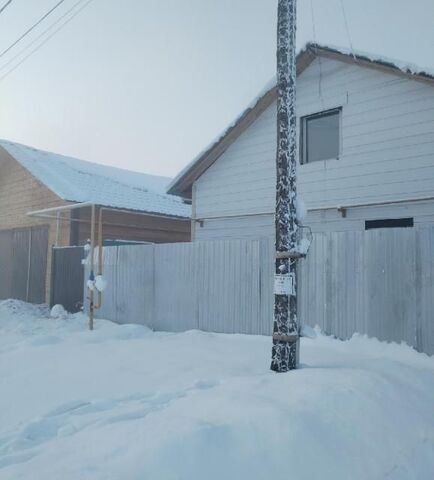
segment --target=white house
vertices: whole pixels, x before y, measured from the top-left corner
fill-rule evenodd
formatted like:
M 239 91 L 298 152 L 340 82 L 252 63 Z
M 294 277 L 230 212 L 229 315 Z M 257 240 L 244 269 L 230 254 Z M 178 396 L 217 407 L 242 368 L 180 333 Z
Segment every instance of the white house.
M 340 49 L 308 44 L 297 57 L 297 108 L 299 139 L 298 191 L 309 210 L 305 222 L 315 232 L 338 231 L 361 231 L 372 228 L 409 227 L 434 223 L 434 75 L 417 67 Z M 273 237 L 274 233 L 276 126 L 276 87 L 273 81 L 240 117 L 221 136 L 182 171 L 170 185 L 168 192 L 193 200 L 193 240 L 237 238 Z
M 327 333 L 346 339 L 357 332 L 389 341 L 404 341 L 421 351 L 434 354 L 434 154 L 434 75 L 415 66 L 406 65 L 369 55 L 309 43 L 297 57 L 298 190 L 308 210 L 303 223 L 313 231 L 313 242 L 306 259 L 300 262 L 298 279 L 300 287 L 298 297 L 300 321 L 313 326 L 317 324 Z M 250 106 L 223 134 L 181 172 L 169 186 L 169 192 L 192 200 L 193 221 L 192 236 L 194 241 L 249 239 L 269 247 L 274 238 L 276 127 L 276 86 L 274 80 Z M 271 281 L 257 291 L 256 296 L 271 296 Z M 275 255 L 266 253 L 262 261 L 271 266 Z M 220 265 L 220 269 L 231 271 L 228 265 Z

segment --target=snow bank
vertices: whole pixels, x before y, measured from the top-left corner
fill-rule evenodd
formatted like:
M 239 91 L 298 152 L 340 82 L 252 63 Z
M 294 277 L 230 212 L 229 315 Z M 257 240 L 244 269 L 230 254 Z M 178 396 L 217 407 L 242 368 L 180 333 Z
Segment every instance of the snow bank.
M 51 308 L 50 315 L 51 318 L 66 318 L 67 314 L 67 313 L 63 306 L 59 304 L 56 304 Z
M 305 480 L 316 478 L 337 480 L 396 479 L 431 480 L 434 469 L 434 360 L 403 345 L 390 345 L 358 336 L 344 343 L 316 333 L 316 338 L 303 338 L 301 345 L 302 368 L 294 372 L 278 375 L 269 371 L 270 339 L 263 337 L 212 334 L 195 331 L 179 334 L 154 333 L 138 325 L 120 326 L 97 320 L 95 332 L 86 331 L 87 318 L 82 314 L 70 315 L 63 319 L 51 319 L 47 308 L 30 306 L 17 302 L 0 302 L 0 479 L 92 479 L 209 480 L 236 479 L 263 480 L 267 478 Z

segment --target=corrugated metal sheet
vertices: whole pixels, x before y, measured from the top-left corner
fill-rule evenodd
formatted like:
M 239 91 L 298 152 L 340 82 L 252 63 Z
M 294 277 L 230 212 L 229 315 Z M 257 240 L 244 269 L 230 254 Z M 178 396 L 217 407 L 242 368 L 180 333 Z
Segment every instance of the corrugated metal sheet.
M 405 342 L 423 352 L 434 354 L 434 227 L 415 229 L 382 229 L 363 232 L 334 232 L 314 234 L 314 240 L 307 259 L 302 261 L 300 267 L 300 317 L 304 323 L 314 326 L 318 325 L 327 333 L 343 339 L 349 338 L 356 332 L 387 341 Z
M 419 229 L 416 263 L 416 308 L 416 345 L 419 351 L 425 352 L 429 354 L 434 354 L 434 227 L 431 226 Z
M 38 228 L 32 227 L 30 234 L 31 233 L 29 263 L 30 267 L 29 272 L 27 294 L 27 301 L 31 303 L 40 303 L 45 302 L 46 281 L 48 246 L 48 227 Z
M 198 270 L 197 265 L 200 254 L 200 246 L 190 243 L 177 243 L 170 245 L 159 245 L 148 247 L 153 250 L 154 256 L 153 268 L 154 272 L 153 295 L 153 317 L 151 325 L 155 330 L 180 331 L 199 328 L 198 315 Z
M 97 316 L 123 323 L 143 323 L 157 330 L 180 331 L 197 328 L 207 331 L 230 333 L 271 334 L 273 318 L 273 255 L 274 247 L 270 241 L 264 240 L 233 240 L 164 245 L 114 247 L 104 248 L 105 274 L 110 284 L 103 296 L 103 306 Z M 434 355 L 434 227 L 419 229 L 372 230 L 367 232 L 331 232 L 314 234 L 312 246 L 307 259 L 301 261 L 299 267 L 299 317 L 301 322 L 312 326 L 319 325 L 325 332 L 343 339 L 349 338 L 356 332 L 389 341 L 406 342 L 421 351 Z
M 182 243 L 157 245 L 104 247 L 104 275 L 108 282 L 108 288 L 104 291 L 102 308 L 97 312 L 97 316 L 121 323 L 138 323 L 145 324 L 157 330 L 170 331 L 182 331 L 190 329 L 231 333 L 253 333 L 270 334 L 272 325 L 272 314 L 269 251 L 269 241 L 232 240 L 219 242 Z M 90 274 L 88 265 L 86 275 Z
M 52 253 L 51 299 L 51 306 L 61 304 L 69 312 L 74 313 L 80 311 L 83 305 L 83 279 L 84 269 L 82 262 L 84 255 L 84 247 L 70 247 L 66 248 L 53 248 Z
M 31 229 L 13 230 L 13 265 L 12 288 L 12 297 L 18 299 L 27 301 L 28 297 L 30 264 L 32 252 L 31 251 Z
M 12 289 L 13 267 L 13 233 L 12 229 L 7 231 L 0 231 L 0 299 L 7 299 L 12 297 Z
M 26 301 L 33 303 L 43 303 L 45 300 L 45 289 L 47 258 L 48 240 L 48 227 L 42 226 L 22 229 L 17 229 L 0 232 L 0 299 L 13 298 Z

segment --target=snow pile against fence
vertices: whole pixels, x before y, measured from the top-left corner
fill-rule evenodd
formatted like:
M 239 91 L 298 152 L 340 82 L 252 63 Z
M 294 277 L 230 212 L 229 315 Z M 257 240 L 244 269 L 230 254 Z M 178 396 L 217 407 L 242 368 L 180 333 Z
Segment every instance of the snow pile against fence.
M 303 338 L 301 345 L 301 369 L 285 375 L 276 375 L 269 371 L 270 339 L 266 337 L 209 334 L 193 331 L 181 334 L 156 334 L 141 326 L 120 326 L 98 319 L 94 333 L 86 332 L 86 318 L 81 314 L 53 319 L 47 309 L 14 302 L 2 302 L 0 306 L 0 376 L 2 383 L 0 402 L 0 478 L 7 479 L 115 479 L 202 480 L 243 479 L 306 480 L 314 478 L 338 480 L 395 479 L 430 479 L 434 468 L 434 359 L 405 347 L 356 337 L 345 343 L 318 334 L 316 339 Z

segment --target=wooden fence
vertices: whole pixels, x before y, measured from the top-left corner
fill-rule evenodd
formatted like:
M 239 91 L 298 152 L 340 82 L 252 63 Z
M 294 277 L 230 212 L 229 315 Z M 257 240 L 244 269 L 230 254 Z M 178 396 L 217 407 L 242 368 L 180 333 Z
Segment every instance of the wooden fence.
M 104 249 L 104 273 L 109 285 L 103 296 L 103 306 L 97 316 L 121 323 L 139 323 L 148 325 L 156 330 L 179 331 L 190 329 L 230 333 L 270 334 L 272 329 L 273 281 L 273 247 L 268 240 L 230 240 L 164 245 L 109 247 Z M 301 322 L 314 326 L 318 325 L 327 333 L 346 340 L 356 332 L 390 341 L 404 341 L 421 351 L 434 355 L 434 227 L 430 228 L 373 230 L 360 232 L 336 232 L 315 234 L 308 258 L 300 262 L 299 277 L 299 313 Z

